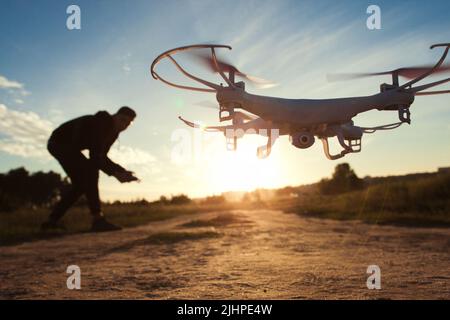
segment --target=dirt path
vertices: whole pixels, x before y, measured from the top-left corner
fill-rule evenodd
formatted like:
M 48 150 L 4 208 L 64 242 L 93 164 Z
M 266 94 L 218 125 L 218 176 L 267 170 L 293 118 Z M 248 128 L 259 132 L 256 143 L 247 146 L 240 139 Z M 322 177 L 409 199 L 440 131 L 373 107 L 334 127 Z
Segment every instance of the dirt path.
M 77 299 L 99 298 L 204 299 L 218 298 L 231 299 L 348 299 L 378 299 L 433 298 L 450 299 L 450 229 L 428 229 L 369 225 L 354 221 L 348 222 L 307 218 L 275 211 L 257 210 L 222 213 L 207 213 L 185 216 L 140 227 L 106 234 L 81 234 L 9 247 L 0 247 L 0 298 Z M 72 264 L 79 265 L 82 275 L 81 290 L 68 290 L 66 286 L 66 267 Z M 381 267 L 381 290 L 368 290 L 366 286 L 366 269 L 371 263 Z

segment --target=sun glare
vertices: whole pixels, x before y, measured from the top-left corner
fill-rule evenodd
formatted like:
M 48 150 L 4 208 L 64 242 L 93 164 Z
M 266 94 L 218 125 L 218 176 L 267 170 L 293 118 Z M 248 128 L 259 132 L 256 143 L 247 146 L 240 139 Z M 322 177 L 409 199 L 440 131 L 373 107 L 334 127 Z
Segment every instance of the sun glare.
M 264 140 L 254 136 L 247 136 L 243 139 L 238 139 L 238 147 L 236 151 L 232 151 L 226 150 L 224 139 L 222 135 L 221 140 L 217 142 L 220 146 L 203 164 L 202 172 L 211 192 L 240 191 L 247 191 L 259 188 L 274 188 L 282 185 L 281 173 L 282 169 L 279 162 L 279 158 L 274 152 L 269 158 L 263 159 L 258 159 L 256 152 L 257 147 L 264 144 Z

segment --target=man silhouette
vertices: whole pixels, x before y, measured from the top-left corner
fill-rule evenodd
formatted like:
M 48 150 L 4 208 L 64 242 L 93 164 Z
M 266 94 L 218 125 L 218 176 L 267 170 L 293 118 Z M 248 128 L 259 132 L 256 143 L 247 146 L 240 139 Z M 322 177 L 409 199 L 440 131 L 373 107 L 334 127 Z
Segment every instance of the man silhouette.
M 125 169 L 108 158 L 107 154 L 111 146 L 118 137 L 119 133 L 123 131 L 129 126 L 136 116 L 135 111 L 125 105 L 112 115 L 105 111 L 100 111 L 93 115 L 87 115 L 66 122 L 53 131 L 48 142 L 48 150 L 52 156 L 56 158 L 70 178 L 71 182 L 70 188 L 65 192 L 60 200 L 53 209 L 47 221 L 42 224 L 42 229 L 64 228 L 58 222 L 69 208 L 84 194 L 87 199 L 88 205 L 93 218 L 92 231 L 111 231 L 118 230 L 122 228 L 107 221 L 102 213 L 98 187 L 99 170 L 117 178 L 122 183 L 138 180 L 131 171 Z M 82 154 L 81 150 L 89 150 L 89 159 Z

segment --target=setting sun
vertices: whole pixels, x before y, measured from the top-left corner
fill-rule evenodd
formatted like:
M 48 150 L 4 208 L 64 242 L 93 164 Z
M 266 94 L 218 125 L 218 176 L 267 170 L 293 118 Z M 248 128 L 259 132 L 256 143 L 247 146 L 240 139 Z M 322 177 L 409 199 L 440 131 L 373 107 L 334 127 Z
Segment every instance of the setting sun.
M 275 152 L 269 157 L 264 159 L 259 159 L 256 155 L 257 147 L 263 145 L 267 142 L 267 138 L 252 136 L 247 136 L 242 139 L 238 139 L 237 146 L 237 150 L 227 150 L 224 136 L 220 133 L 209 133 L 203 132 L 197 143 L 192 143 L 191 155 L 186 162 L 180 166 L 185 169 L 185 175 L 206 184 L 207 194 L 214 193 L 219 193 L 229 191 L 248 191 L 260 188 L 274 188 L 282 185 L 284 175 L 280 160 L 281 153 Z
M 279 162 L 279 156 L 274 155 L 265 159 L 259 159 L 256 156 L 256 150 L 257 146 L 262 145 L 261 139 L 254 137 L 246 137 L 243 139 L 238 140 L 238 149 L 235 151 L 227 151 L 223 146 L 223 151 L 216 154 L 215 158 L 208 162 L 204 173 L 209 176 L 210 184 L 212 189 L 220 191 L 247 191 L 259 188 L 272 188 L 280 186 L 282 182 L 280 172 L 282 169 Z

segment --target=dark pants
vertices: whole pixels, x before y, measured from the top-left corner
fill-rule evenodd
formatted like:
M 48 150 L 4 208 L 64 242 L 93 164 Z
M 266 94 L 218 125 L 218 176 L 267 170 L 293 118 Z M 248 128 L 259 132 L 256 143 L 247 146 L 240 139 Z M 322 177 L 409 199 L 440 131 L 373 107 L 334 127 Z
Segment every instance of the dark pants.
M 71 149 L 70 146 L 65 146 L 64 144 L 58 143 L 50 139 L 48 143 L 48 150 L 59 162 L 71 180 L 71 184 L 67 190 L 62 194 L 62 198 L 53 209 L 50 215 L 50 220 L 54 221 L 58 221 L 75 202 L 79 199 L 81 195 L 85 194 L 87 199 L 91 214 L 95 216 L 101 212 L 101 207 L 100 203 L 98 186 L 99 170 L 92 165 L 91 161 L 87 158 L 78 150 Z

